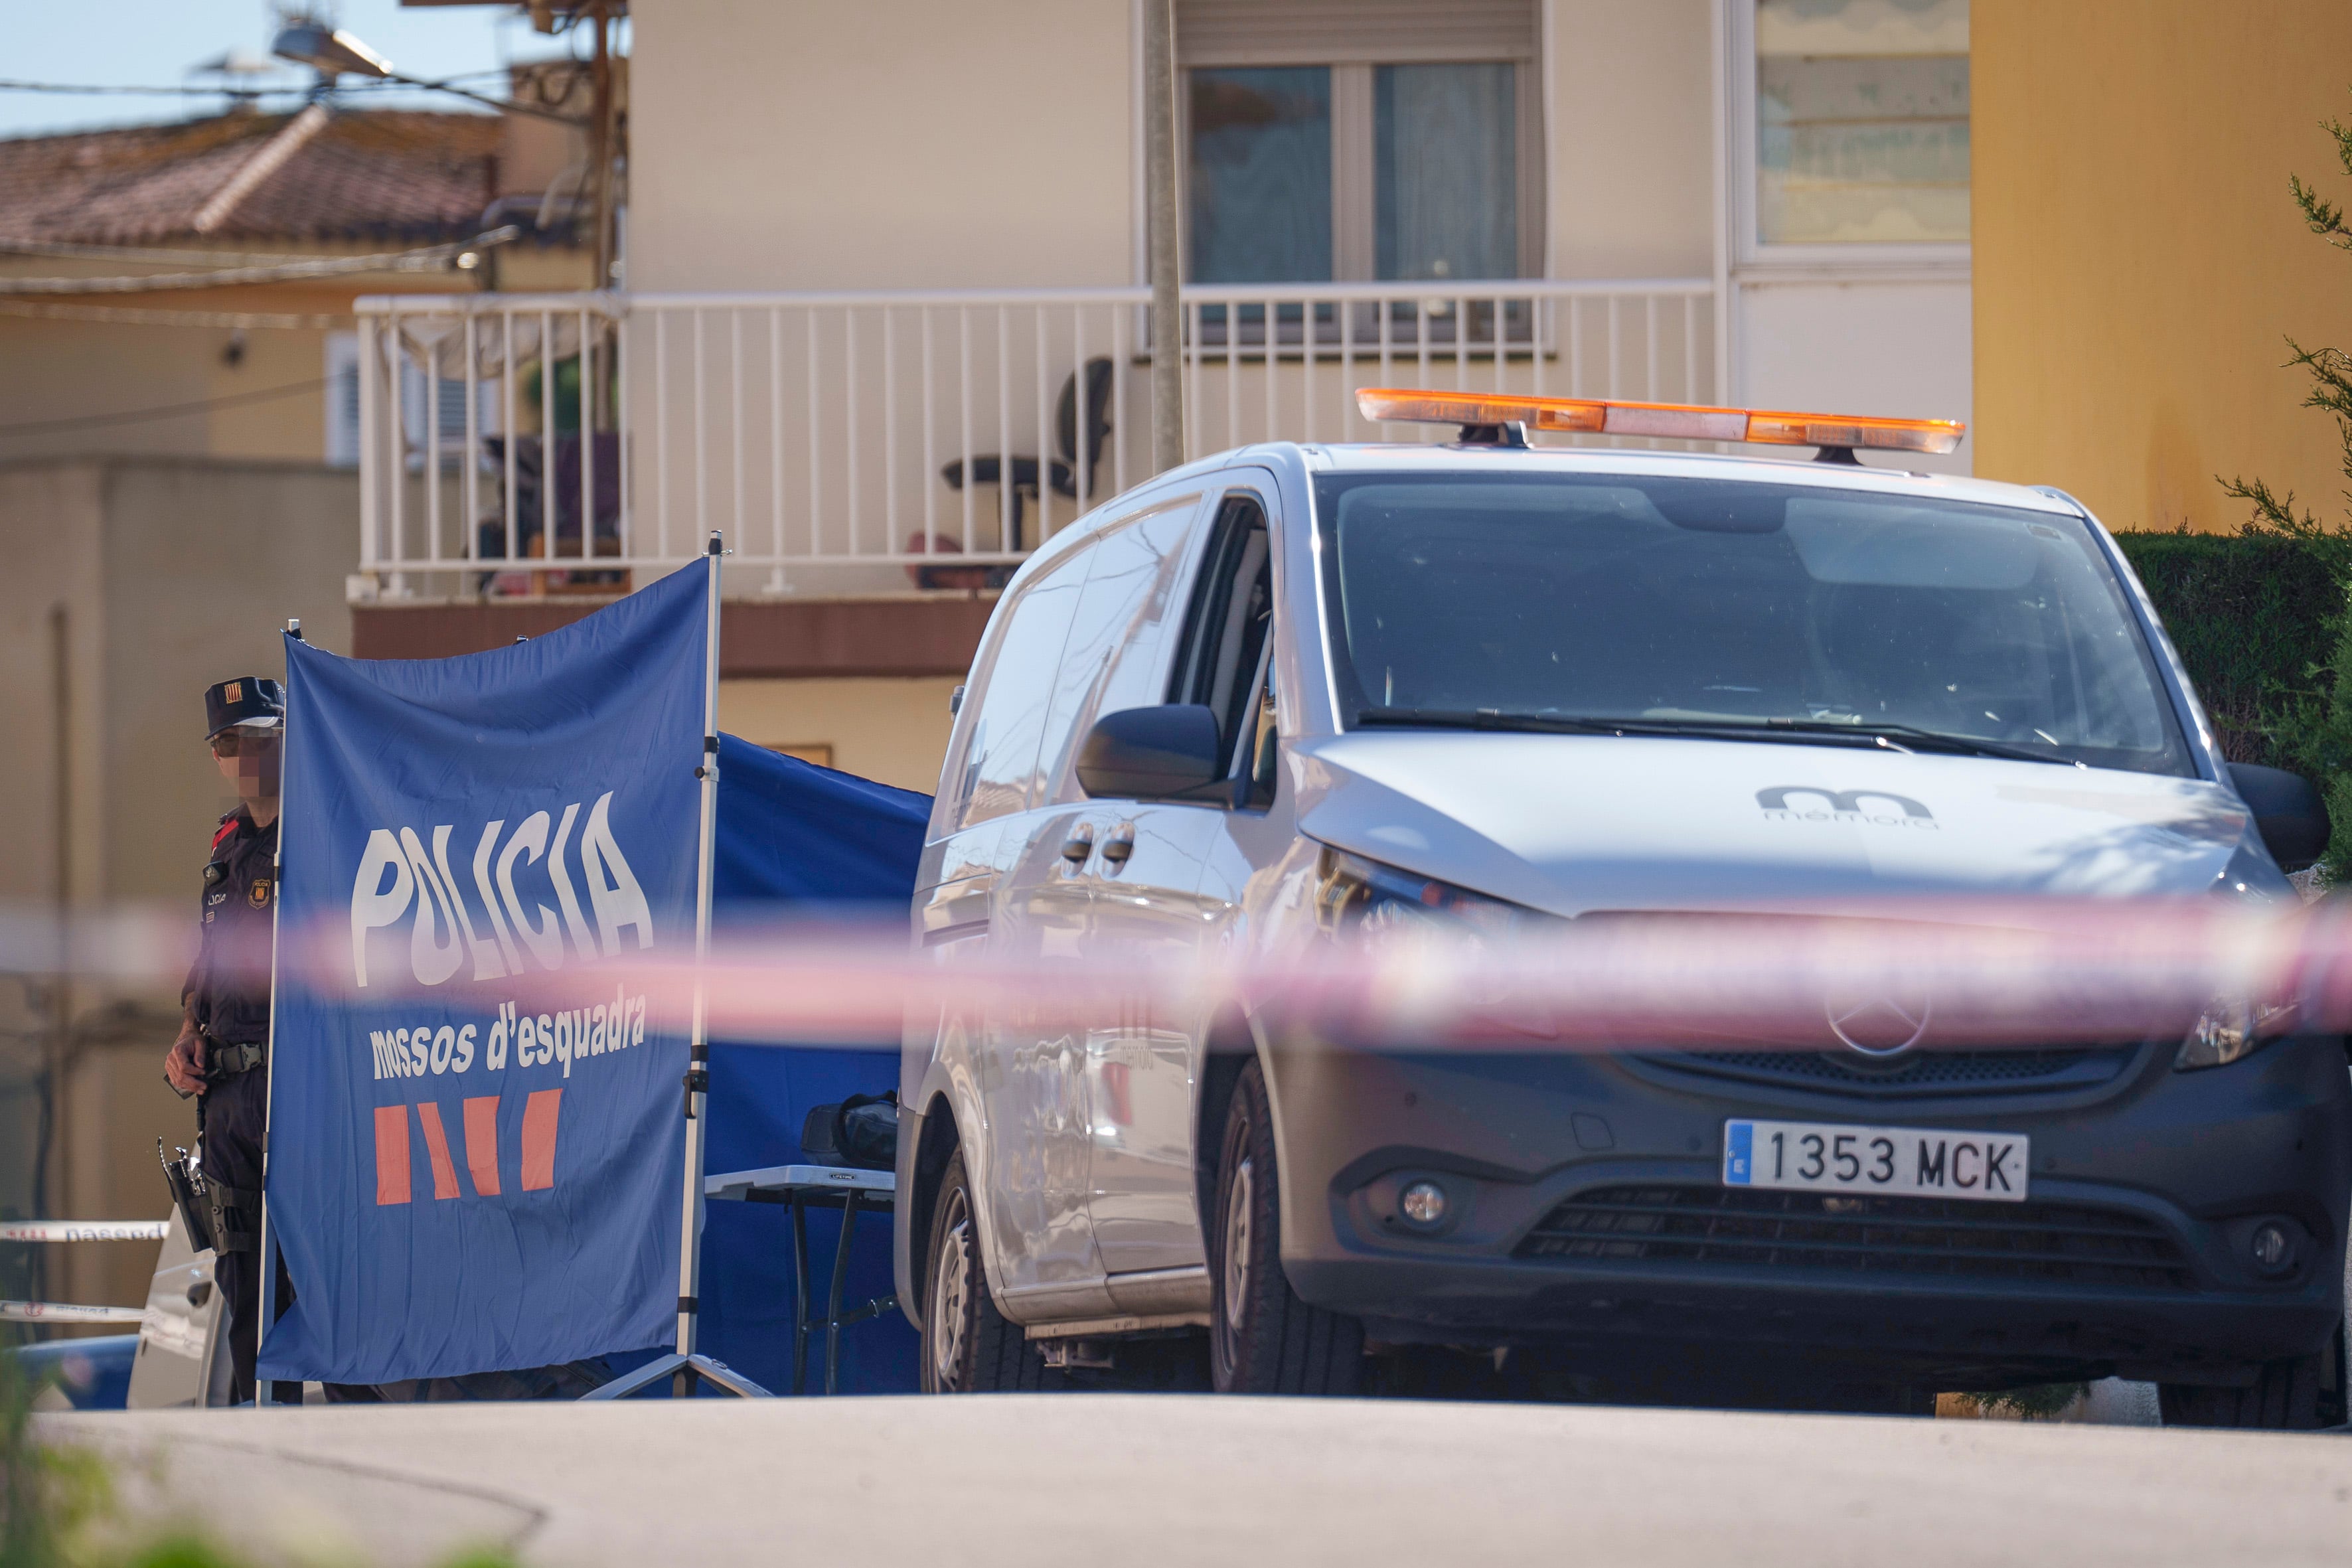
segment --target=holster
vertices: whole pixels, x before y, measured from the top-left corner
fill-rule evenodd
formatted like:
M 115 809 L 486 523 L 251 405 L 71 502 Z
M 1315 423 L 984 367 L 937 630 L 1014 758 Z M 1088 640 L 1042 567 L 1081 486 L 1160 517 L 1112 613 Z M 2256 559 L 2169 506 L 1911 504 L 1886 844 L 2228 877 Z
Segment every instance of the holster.
M 207 1176 L 203 1189 L 210 1212 L 210 1231 L 216 1254 L 257 1251 L 261 1194 L 257 1189 L 236 1188 Z
M 188 1152 L 184 1147 L 175 1151 L 177 1158 L 164 1157 L 162 1139 L 157 1140 L 157 1148 L 168 1189 L 189 1236 L 192 1247 L 198 1250 L 215 1249 L 212 1205 L 206 1194 L 202 1176 L 190 1169 Z

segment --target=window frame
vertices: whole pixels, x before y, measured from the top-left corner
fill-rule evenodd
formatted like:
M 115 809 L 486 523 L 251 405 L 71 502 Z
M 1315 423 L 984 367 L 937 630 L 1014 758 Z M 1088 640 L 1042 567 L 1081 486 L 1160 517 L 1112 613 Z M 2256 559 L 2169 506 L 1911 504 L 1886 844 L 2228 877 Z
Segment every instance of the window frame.
M 1234 668 L 1233 734 L 1224 734 L 1226 714 L 1218 711 L 1213 690 L 1206 705 L 1217 713 L 1225 764 L 1221 782 L 1231 793 L 1213 805 L 1227 809 L 1265 809 L 1253 799 L 1251 767 L 1264 689 L 1273 677 L 1283 615 L 1276 561 L 1281 546 L 1276 510 L 1260 487 L 1245 484 L 1230 486 L 1213 497 L 1186 591 L 1186 609 L 1176 637 L 1171 640 L 1164 679 L 1164 700 L 1171 705 L 1200 701 L 1202 641 L 1211 623 L 1230 616 L 1233 586 L 1252 531 L 1264 534 L 1265 554 L 1259 566 L 1268 584 L 1267 626 L 1246 672 Z M 1255 510 L 1254 520 L 1241 514 L 1244 506 Z
M 1514 68 L 1515 147 L 1517 264 L 1513 279 L 1444 279 L 1443 289 L 1467 283 L 1538 279 L 1549 275 L 1547 92 L 1543 65 L 1549 40 L 1549 6 L 1533 3 L 1529 52 L 1445 41 L 1442 36 L 1385 42 L 1360 52 L 1270 38 L 1260 44 L 1187 47 L 1179 16 L 1176 49 L 1175 135 L 1177 157 L 1177 221 L 1183 279 L 1195 283 L 1191 257 L 1191 139 L 1189 73 L 1195 68 L 1322 68 L 1332 72 L 1332 277 L 1256 280 L 1272 289 L 1330 283 L 1394 282 L 1403 291 L 1433 279 L 1379 279 L 1375 109 L 1377 68 L 1389 64 L 1506 64 Z M 1145 203 L 1139 197 L 1137 211 L 1139 267 L 1147 247 Z M 1138 99 L 1139 112 L 1141 82 L 1139 56 Z M 1445 31 L 1433 23 L 1432 35 Z
M 1762 241 L 1759 233 L 1758 184 L 1759 165 L 1757 0 L 1717 0 L 1726 12 L 1726 75 L 1728 142 L 1727 202 L 1733 264 L 1744 268 L 1937 270 L 1966 269 L 1971 262 L 1972 241 L 1939 241 L 1858 243 Z

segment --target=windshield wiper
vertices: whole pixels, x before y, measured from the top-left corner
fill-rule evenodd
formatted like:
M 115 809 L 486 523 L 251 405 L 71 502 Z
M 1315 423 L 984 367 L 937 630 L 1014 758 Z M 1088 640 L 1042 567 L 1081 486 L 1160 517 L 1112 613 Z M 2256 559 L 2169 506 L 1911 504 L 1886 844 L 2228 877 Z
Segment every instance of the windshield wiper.
M 1489 709 L 1459 710 L 1368 706 L 1356 714 L 1360 725 L 1590 735 L 1610 734 L 1765 741 L 1782 739 L 1801 742 L 1877 745 L 1895 750 L 1973 755 L 2070 766 L 2073 760 L 1981 740 L 1896 723 L 1790 720 L 1606 718 L 1517 712 Z
M 1762 721 L 1756 726 L 1768 732 L 1779 731 L 1801 734 L 1850 735 L 1859 739 L 1885 739 L 1889 744 L 1910 750 L 1982 756 L 2058 765 L 2074 765 L 2072 759 L 1969 736 L 1932 731 L 1896 722 L 1868 721 L 1804 721 L 1775 718 Z
M 1359 710 L 1355 721 L 1361 725 L 1417 728 L 1447 728 L 1547 733 L 1593 734 L 1613 733 L 1623 726 L 1613 721 L 1506 711 L 1493 709 L 1453 710 L 1374 706 Z

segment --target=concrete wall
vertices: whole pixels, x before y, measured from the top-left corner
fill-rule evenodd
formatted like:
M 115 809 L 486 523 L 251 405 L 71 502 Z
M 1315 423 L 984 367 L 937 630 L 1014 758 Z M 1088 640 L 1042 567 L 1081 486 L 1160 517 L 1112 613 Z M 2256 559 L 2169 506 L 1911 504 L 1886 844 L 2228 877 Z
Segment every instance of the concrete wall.
M 48 910 L 59 895 L 56 612 L 65 613 L 68 901 L 86 910 L 152 900 L 194 919 L 199 874 L 215 820 L 232 802 L 203 744 L 201 693 L 207 683 L 245 673 L 283 676 L 278 629 L 292 616 L 321 647 L 348 650 L 351 622 L 342 590 L 352 551 L 356 478 L 319 466 L 155 458 L 55 460 L 0 465 L 0 533 L 11 569 L 0 576 L 0 653 L 12 678 L 0 685 L 0 717 L 13 741 L 0 764 L 0 900 Z M 165 1204 L 153 1144 L 189 1142 L 194 1117 L 162 1083 L 160 1058 L 176 1026 L 176 978 L 120 993 L 78 984 L 68 999 L 76 1036 L 50 1165 L 49 1210 L 72 1218 L 154 1217 Z M 142 1299 L 152 1252 L 131 1246 L 58 1249 L 48 1288 L 62 1299 L 133 1303 Z M 31 1141 L 16 1136 L 0 1162 L 0 1205 L 27 1205 Z M 32 1022 L 11 978 L 0 1005 L 11 1023 Z
M 1988 477 L 2062 486 L 2117 528 L 2232 528 L 2247 513 L 2222 495 L 2214 476 L 2260 476 L 2340 519 L 2342 478 L 2333 421 L 2299 406 L 2306 383 L 2284 368 L 2287 336 L 2311 346 L 2352 344 L 2352 259 L 2308 232 L 2287 195 L 2291 171 L 2339 202 L 2351 193 L 2318 121 L 2352 109 L 2352 10 L 2333 0 L 2273 0 L 2227 7 L 2189 0 L 2142 0 L 2125 15 L 2103 0 L 1976 0 L 1973 15 L 1976 472 Z
M 667 0 L 634 19 L 630 280 L 639 289 L 974 288 L 1111 285 L 1139 281 L 1133 8 L 1123 0 L 1004 0 L 983 7 L 950 0 L 877 0 L 860 7 L 744 6 L 723 0 Z M 1559 276 L 1704 276 L 1711 264 L 1713 236 L 1711 0 L 1553 0 L 1549 56 L 1553 119 L 1548 136 L 1548 220 Z
M 1127 282 L 1132 270 L 1129 7 L 1120 0 L 1031 0 L 976 6 L 959 0 L 870 0 L 866 5 L 745 6 L 730 0 L 666 0 L 634 20 L 630 276 L 635 289 L 1020 287 Z
M 1548 138 L 1553 272 L 1561 277 L 1706 277 L 1711 269 L 1715 231 L 1713 141 L 1716 126 L 1711 62 L 1713 7 L 1709 0 L 1651 0 L 1634 6 L 1615 0 L 1553 0 L 1549 55 L 1552 119 Z

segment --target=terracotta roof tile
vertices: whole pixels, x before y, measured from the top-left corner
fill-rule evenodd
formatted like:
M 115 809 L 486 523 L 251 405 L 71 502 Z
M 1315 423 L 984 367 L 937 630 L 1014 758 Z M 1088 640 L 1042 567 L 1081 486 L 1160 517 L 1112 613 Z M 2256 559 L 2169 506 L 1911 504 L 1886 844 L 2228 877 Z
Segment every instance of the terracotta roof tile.
M 341 110 L 234 205 L 204 237 L 215 240 L 388 240 L 427 243 L 468 236 L 497 193 L 499 121 L 488 115 L 383 110 Z M 95 244 L 141 244 L 194 237 L 196 216 L 295 117 L 288 115 L 234 112 L 173 124 L 0 141 L 0 237 Z

